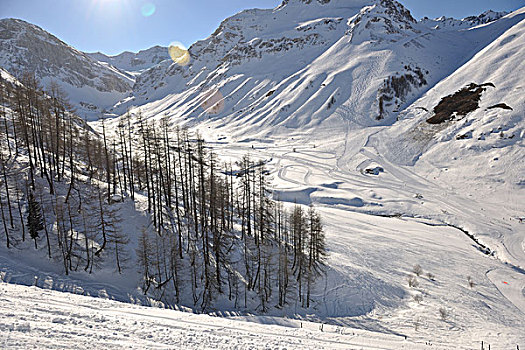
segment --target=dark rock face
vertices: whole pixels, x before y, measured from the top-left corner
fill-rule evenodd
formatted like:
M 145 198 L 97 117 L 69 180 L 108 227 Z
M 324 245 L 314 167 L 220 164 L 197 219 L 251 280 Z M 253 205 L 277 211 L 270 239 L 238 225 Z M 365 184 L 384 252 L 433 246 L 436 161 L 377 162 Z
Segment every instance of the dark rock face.
M 500 103 L 495 105 L 494 105 L 487 108 L 488 110 L 492 109 L 501 108 L 499 109 L 509 110 L 513 111 L 513 108 L 504 103 Z
M 408 9 L 406 8 L 398 2 L 394 0 L 381 0 L 380 2 L 381 6 L 385 7 L 386 9 L 385 13 L 390 16 L 393 20 L 407 24 L 407 25 L 414 24 L 417 22 L 413 17 Z
M 426 120 L 430 124 L 439 124 L 449 120 L 453 119 L 455 115 L 460 116 L 464 116 L 478 109 L 482 94 L 488 86 L 495 87 L 493 83 L 487 83 L 479 85 L 474 83 L 472 83 L 451 95 L 444 97 L 434 109 L 434 116 Z

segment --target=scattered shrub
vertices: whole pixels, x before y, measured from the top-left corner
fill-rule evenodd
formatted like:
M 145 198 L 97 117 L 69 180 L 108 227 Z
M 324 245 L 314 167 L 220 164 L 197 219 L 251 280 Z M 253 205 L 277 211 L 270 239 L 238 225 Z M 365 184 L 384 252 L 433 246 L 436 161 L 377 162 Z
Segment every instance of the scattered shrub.
M 409 287 L 416 288 L 419 286 L 419 283 L 416 277 L 414 276 L 409 276 L 407 280 L 408 282 Z
M 422 267 L 418 264 L 415 264 L 413 268 L 413 272 L 419 277 L 423 272 L 423 271 Z
M 442 306 L 439 310 L 440 319 L 443 321 L 446 321 L 448 319 L 449 315 L 448 310 L 443 307 Z

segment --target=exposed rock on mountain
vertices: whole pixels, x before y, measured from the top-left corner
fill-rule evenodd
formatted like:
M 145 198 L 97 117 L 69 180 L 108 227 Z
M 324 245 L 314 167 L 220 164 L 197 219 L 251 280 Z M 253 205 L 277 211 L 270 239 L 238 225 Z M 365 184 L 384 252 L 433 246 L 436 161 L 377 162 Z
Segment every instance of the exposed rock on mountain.
M 131 92 L 132 80 L 117 70 L 94 60 L 87 55 L 73 48 L 37 26 L 18 19 L 2 19 L 0 23 L 0 66 L 19 78 L 25 72 L 33 72 L 45 88 L 52 81 L 56 81 L 68 95 L 72 103 L 77 109 L 80 115 L 87 118 L 98 118 L 103 108 L 110 107 L 117 101 Z

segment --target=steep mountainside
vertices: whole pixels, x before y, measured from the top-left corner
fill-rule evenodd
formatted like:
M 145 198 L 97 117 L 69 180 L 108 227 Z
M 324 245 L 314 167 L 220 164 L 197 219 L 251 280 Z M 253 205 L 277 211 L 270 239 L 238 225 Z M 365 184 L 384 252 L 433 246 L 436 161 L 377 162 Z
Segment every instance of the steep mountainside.
M 237 135 L 260 134 L 262 126 L 273 126 L 263 130 L 267 133 L 288 133 L 293 130 L 344 129 L 348 126 L 355 127 L 392 124 L 400 111 L 431 87 L 450 74 L 514 24 L 521 20 L 523 16 L 504 17 L 497 21 L 467 30 L 463 27 L 444 31 L 415 20 L 401 4 L 392 0 L 350 1 L 296 1 L 284 2 L 274 10 L 248 10 L 226 19 L 210 37 L 191 46 L 189 50 L 192 59 L 187 66 L 181 66 L 169 61 L 164 61 L 137 77 L 133 97 L 121 102 L 113 112 L 121 113 L 131 106 L 140 106 L 155 100 L 144 109 L 146 116 L 162 114 L 190 122 L 216 122 L 212 125 L 234 127 Z M 483 16 L 468 21 L 471 27 L 489 16 Z
M 133 76 L 139 75 L 143 71 L 165 60 L 171 59 L 170 58 L 167 47 L 155 46 L 148 49 L 139 51 L 138 53 L 129 52 L 127 51 L 113 56 L 109 56 L 99 52 L 93 53 L 87 53 L 88 56 L 100 62 L 103 62 L 112 65 L 112 66 Z
M 102 109 L 112 106 L 116 102 L 131 92 L 132 80 L 117 70 L 94 60 L 85 54 L 71 47 L 54 36 L 34 25 L 18 19 L 2 19 L 0 23 L 0 66 L 19 78 L 26 72 L 34 73 L 44 87 L 48 87 L 50 81 L 55 81 L 67 94 L 71 102 L 77 109 L 77 113 L 86 118 L 99 118 Z
M 525 155 L 523 151 L 523 139 L 525 135 L 525 116 L 524 84 L 520 72 L 525 71 L 525 21 L 521 20 L 459 69 L 437 85 L 402 114 L 398 123 L 372 137 L 369 143 L 388 159 L 400 165 L 413 165 L 417 172 L 426 176 L 438 185 L 445 185 L 471 203 L 478 203 L 485 216 L 482 220 L 468 220 L 463 224 L 467 230 L 479 233 L 482 241 L 497 249 L 497 256 L 506 261 L 525 268 L 525 252 L 522 245 L 525 240 L 525 232 L 517 220 L 507 219 L 520 216 L 525 197 Z M 450 119 L 433 125 L 428 122 L 435 114 L 444 112 L 450 115 Z M 523 9 L 508 16 L 522 17 L 525 13 Z

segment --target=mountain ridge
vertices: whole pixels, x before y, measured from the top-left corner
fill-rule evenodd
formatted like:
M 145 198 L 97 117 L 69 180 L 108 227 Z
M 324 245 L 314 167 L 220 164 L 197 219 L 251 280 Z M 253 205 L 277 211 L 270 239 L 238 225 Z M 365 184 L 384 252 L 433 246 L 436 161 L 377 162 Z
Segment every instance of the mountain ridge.
M 121 71 L 129 74 L 133 79 L 142 72 L 156 65 L 165 60 L 171 59 L 168 53 L 168 48 L 159 45 L 155 45 L 147 49 L 141 50 L 137 52 L 125 51 L 116 55 L 107 55 L 100 52 L 85 53 L 90 57 L 100 62 L 104 62 L 113 66 Z
M 343 2 L 317 3 L 287 2 L 273 10 L 246 10 L 225 20 L 211 36 L 189 47 L 192 62 L 183 67 L 167 60 L 137 76 L 132 97 L 117 106 L 113 113 L 120 114 L 131 107 L 143 106 L 152 101 L 157 101 L 148 108 L 155 114 L 177 115 L 183 124 L 215 120 L 217 125 L 242 125 L 238 133 L 255 132 L 262 124 L 269 123 L 285 133 L 299 126 L 318 127 L 321 123 L 329 127 L 343 127 L 348 121 L 364 126 L 390 124 L 396 120 L 397 113 L 435 84 L 453 72 L 477 52 L 494 40 L 522 17 L 501 18 L 473 30 L 459 28 L 444 31 L 416 21 L 399 2 L 387 0 L 351 2 L 370 5 L 363 7 L 342 6 Z M 215 91 L 219 91 L 224 106 L 211 113 L 201 107 L 210 95 L 219 96 Z M 370 82 L 359 86 L 348 86 L 344 83 L 360 78 Z M 287 55 L 301 57 L 294 62 L 286 59 Z M 365 117 L 369 111 L 374 111 L 370 117 Z
M 0 65 L 18 78 L 25 72 L 31 72 L 46 88 L 54 80 L 67 93 L 72 104 L 76 107 L 79 114 L 88 119 L 99 118 L 103 109 L 111 107 L 114 103 L 131 92 L 132 80 L 117 70 L 103 65 L 82 52 L 77 50 L 41 28 L 22 20 L 16 19 L 1 19 L 0 24 Z

